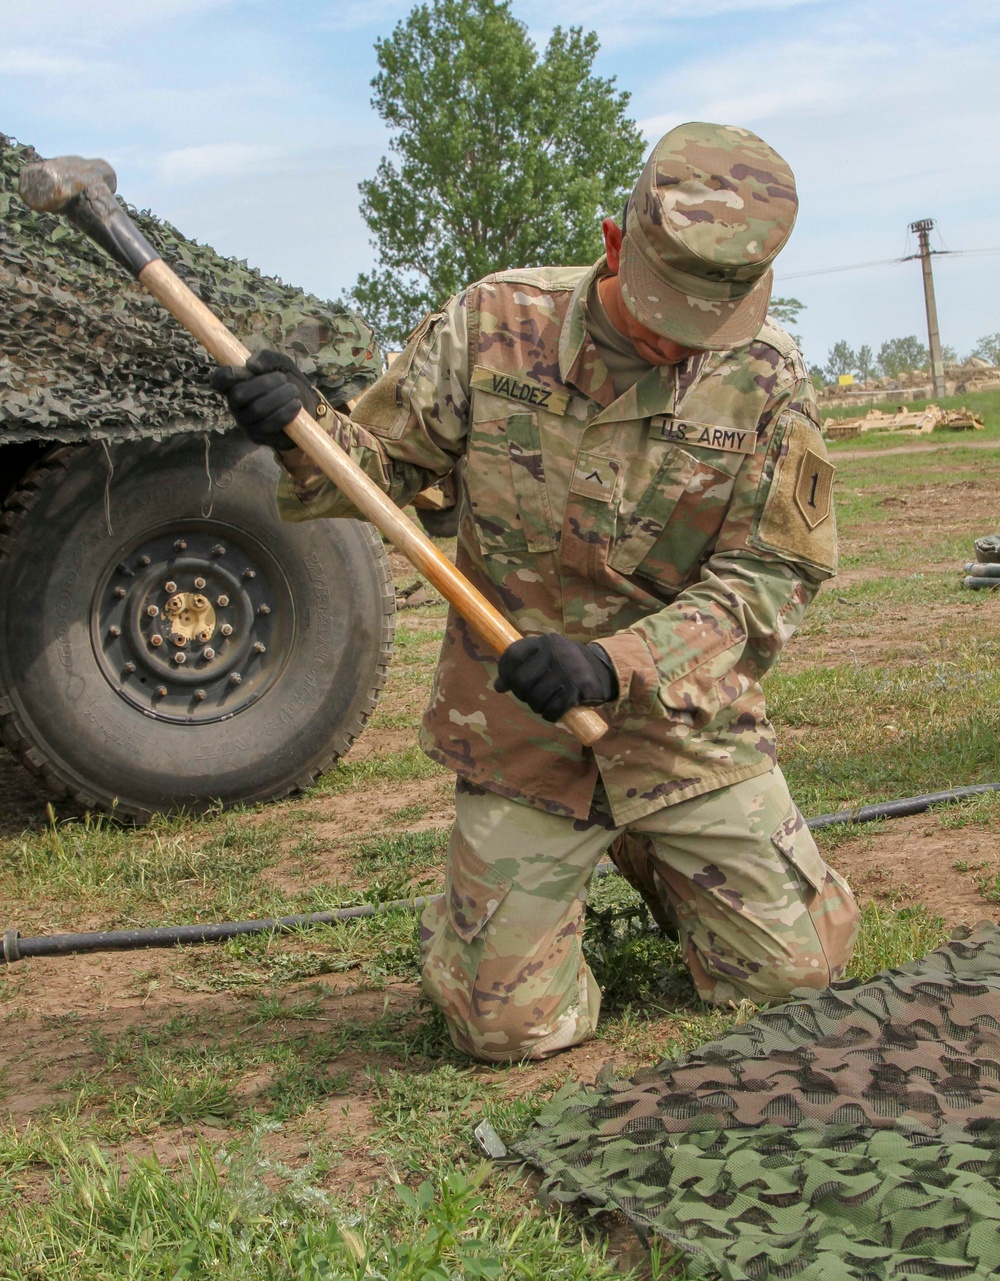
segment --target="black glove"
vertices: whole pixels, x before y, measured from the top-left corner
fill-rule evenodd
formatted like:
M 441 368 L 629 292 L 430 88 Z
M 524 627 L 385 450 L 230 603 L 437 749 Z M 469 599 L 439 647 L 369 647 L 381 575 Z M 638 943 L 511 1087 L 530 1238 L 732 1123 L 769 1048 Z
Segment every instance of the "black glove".
M 212 389 L 225 395 L 230 409 L 238 424 L 253 442 L 282 450 L 294 448 L 294 443 L 282 429 L 293 420 L 301 407 L 314 416 L 320 403 L 318 394 L 290 357 L 273 350 L 265 349 L 253 355 L 244 367 L 220 366 L 213 371 L 209 381 Z
M 500 657 L 496 690 L 501 693 L 511 691 L 547 722 L 556 722 L 571 708 L 578 705 L 595 706 L 618 697 L 618 679 L 611 659 L 599 645 L 575 642 L 555 633 L 521 639 L 510 645 Z

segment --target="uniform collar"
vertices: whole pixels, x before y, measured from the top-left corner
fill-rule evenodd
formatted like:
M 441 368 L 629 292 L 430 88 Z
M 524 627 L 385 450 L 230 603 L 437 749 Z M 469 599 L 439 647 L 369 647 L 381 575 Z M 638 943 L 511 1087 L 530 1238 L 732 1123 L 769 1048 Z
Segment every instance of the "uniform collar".
M 594 280 L 608 274 L 607 259 L 603 257 L 582 276 L 574 291 L 560 332 L 559 349 L 560 376 L 563 383 L 576 387 L 581 393 L 605 408 L 611 405 L 615 399 L 612 379 L 586 329 L 584 304 Z
M 616 400 L 612 379 L 586 329 L 584 304 L 594 281 L 609 274 L 606 255 L 601 257 L 581 278 L 575 289 L 560 333 L 559 352 L 560 375 L 563 382 L 572 385 L 601 406 L 601 411 L 592 422 L 607 422 L 647 417 L 653 414 L 674 413 L 678 373 L 674 366 L 653 367 L 622 396 Z

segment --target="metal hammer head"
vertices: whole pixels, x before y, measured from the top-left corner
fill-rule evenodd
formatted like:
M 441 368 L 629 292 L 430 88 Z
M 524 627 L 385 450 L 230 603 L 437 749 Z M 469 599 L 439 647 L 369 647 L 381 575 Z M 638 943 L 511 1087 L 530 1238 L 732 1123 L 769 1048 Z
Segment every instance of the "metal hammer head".
M 107 162 L 99 158 L 87 159 L 73 155 L 58 157 L 26 165 L 21 171 L 19 178 L 19 195 L 29 207 L 39 212 L 58 213 L 64 211 L 67 205 L 97 183 L 103 182 L 112 195 L 116 190 L 117 182 L 115 171 Z
M 19 192 L 25 203 L 36 211 L 56 214 L 61 213 L 135 276 L 159 256 L 114 197 L 117 181 L 113 168 L 103 159 L 86 159 L 76 156 L 65 156 L 27 165 L 22 169 L 19 179 Z

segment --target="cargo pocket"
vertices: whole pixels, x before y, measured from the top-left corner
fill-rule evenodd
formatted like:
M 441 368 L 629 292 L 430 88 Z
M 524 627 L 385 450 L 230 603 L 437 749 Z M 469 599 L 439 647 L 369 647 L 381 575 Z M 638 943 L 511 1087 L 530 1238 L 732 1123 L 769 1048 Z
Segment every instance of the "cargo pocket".
M 733 476 L 676 447 L 664 458 L 653 479 L 625 524 L 608 561 L 610 567 L 621 574 L 638 574 L 675 587 L 682 584 L 713 541 L 723 522 L 734 481 Z
M 445 891 L 449 921 L 454 931 L 464 943 L 471 944 L 485 927 L 510 890 L 513 883 L 510 879 L 485 862 L 462 841 L 461 854 L 449 859 Z
M 518 413 L 504 417 L 473 422 L 471 431 L 465 480 L 481 548 L 484 552 L 529 550 L 533 552 L 550 552 L 557 546 L 544 469 L 538 425 L 534 413 Z
M 827 869 L 809 829 L 799 810 L 793 805 L 778 829 L 771 836 L 772 843 L 805 883 L 818 893 L 822 893 L 826 884 Z

